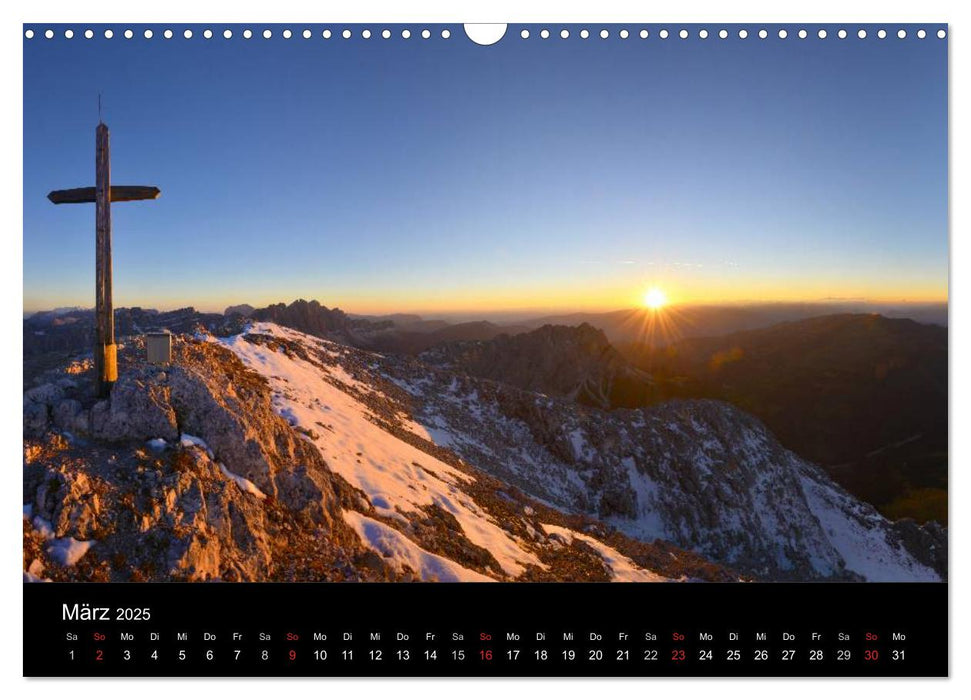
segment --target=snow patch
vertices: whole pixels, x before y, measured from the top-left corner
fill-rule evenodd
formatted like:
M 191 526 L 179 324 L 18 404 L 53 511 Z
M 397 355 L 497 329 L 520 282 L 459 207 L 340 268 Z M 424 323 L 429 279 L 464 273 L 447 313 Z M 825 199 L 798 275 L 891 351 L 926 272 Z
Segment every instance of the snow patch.
M 471 581 L 487 582 L 493 579 L 461 566 L 450 560 L 425 550 L 391 527 L 354 511 L 345 511 L 343 515 L 344 519 L 366 545 L 381 556 L 399 572 L 403 571 L 405 567 L 416 573 L 423 581 L 455 582 Z
M 80 541 L 72 537 L 56 538 L 54 530 L 50 522 L 39 516 L 35 516 L 32 522 L 34 529 L 48 542 L 47 552 L 55 562 L 63 566 L 72 566 L 95 544 L 96 540 Z M 30 506 L 24 505 L 24 517 L 29 518 Z M 30 572 L 25 572 L 25 582 L 27 577 Z
M 205 451 L 210 458 L 214 458 L 214 454 L 205 441 L 198 437 L 183 433 L 180 435 L 180 444 L 184 447 L 198 447 Z
M 541 523 L 542 529 L 549 535 L 567 543 L 577 539 L 594 549 L 603 560 L 614 582 L 668 582 L 672 580 L 645 569 L 639 567 L 631 560 L 607 545 L 587 535 L 556 525 Z
M 861 575 L 869 582 L 936 582 L 942 580 L 936 572 L 916 560 L 902 545 L 888 541 L 885 530 L 875 521 L 884 519 L 876 511 L 841 492 L 836 487 L 823 484 L 804 473 L 800 478 L 808 506 L 819 522 L 826 536 L 845 562 L 846 568 Z
M 229 470 L 220 462 L 218 465 L 222 473 L 236 484 L 243 492 L 251 494 L 262 500 L 266 498 L 266 494 L 259 489 L 254 483 L 245 478 L 234 473 Z
M 74 566 L 87 552 L 94 543 L 94 540 L 84 541 L 77 540 L 71 537 L 50 540 L 47 551 L 54 561 L 63 566 Z

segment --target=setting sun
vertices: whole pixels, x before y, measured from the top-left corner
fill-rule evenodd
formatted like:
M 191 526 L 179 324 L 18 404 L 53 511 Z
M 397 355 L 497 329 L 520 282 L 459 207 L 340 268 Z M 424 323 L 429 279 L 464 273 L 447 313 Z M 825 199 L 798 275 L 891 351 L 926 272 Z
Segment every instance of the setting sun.
M 667 304 L 667 296 L 660 288 L 652 287 L 645 292 L 643 299 L 644 306 L 651 310 L 655 310 L 659 309 Z

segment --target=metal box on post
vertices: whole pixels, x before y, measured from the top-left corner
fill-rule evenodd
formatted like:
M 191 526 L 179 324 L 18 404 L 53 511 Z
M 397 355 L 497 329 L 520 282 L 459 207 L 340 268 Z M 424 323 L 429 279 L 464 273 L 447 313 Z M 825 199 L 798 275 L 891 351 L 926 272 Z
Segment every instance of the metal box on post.
M 147 359 L 149 363 L 156 364 L 167 364 L 171 362 L 172 335 L 168 332 L 151 332 L 146 334 L 146 339 Z

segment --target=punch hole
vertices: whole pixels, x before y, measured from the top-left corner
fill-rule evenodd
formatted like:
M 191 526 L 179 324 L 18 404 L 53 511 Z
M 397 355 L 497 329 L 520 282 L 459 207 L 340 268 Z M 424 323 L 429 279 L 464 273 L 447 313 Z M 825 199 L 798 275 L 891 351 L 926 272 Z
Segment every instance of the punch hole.
M 709 34 L 708 30 L 706 29 L 701 29 L 698 34 L 701 39 L 703 40 L 708 38 Z
M 667 39 L 669 35 L 669 33 L 667 29 L 661 29 L 659 33 L 659 37 L 663 40 Z
M 72 39 L 74 35 L 74 34 L 73 30 L 69 29 L 67 29 L 64 33 L 65 38 L 68 39 Z

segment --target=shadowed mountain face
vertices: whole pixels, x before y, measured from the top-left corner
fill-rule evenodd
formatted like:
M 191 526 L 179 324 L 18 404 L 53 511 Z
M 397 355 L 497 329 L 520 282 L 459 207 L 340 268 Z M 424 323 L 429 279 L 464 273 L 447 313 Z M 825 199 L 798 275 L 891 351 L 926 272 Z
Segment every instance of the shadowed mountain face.
M 369 339 L 368 346 L 378 351 L 414 355 L 444 343 L 455 343 L 488 341 L 503 335 L 512 335 L 529 331 L 527 326 L 502 326 L 486 321 L 474 321 L 434 327 L 423 328 L 413 325 L 396 327 L 393 331 L 373 336 Z
M 582 404 L 604 409 L 623 407 L 632 408 L 649 404 L 658 398 L 654 383 L 649 374 L 635 368 L 610 344 L 602 331 L 586 324 L 574 327 L 548 325 L 531 332 L 514 335 L 500 335 L 488 341 L 472 341 L 441 344 L 421 354 L 419 359 L 429 364 L 504 383 L 524 389 L 553 396 L 570 398 Z
M 654 375 L 662 397 L 706 397 L 726 400 L 762 419 L 786 447 L 823 466 L 840 483 L 861 498 L 879 506 L 887 515 L 946 522 L 948 349 L 946 328 L 875 315 L 846 314 L 820 317 L 717 337 L 686 339 L 662 349 L 641 345 L 623 346 L 624 354 L 639 368 Z
M 391 322 L 372 323 L 371 321 L 351 317 L 338 308 L 330 309 L 315 300 L 309 301 L 300 299 L 288 304 L 279 303 L 252 311 L 249 317 L 261 321 L 271 321 L 315 336 L 337 338 L 349 342 L 353 342 L 358 334 L 365 333 L 392 326 Z
M 301 299 L 288 304 L 279 303 L 250 311 L 246 316 L 254 320 L 274 322 L 305 333 L 366 349 L 403 354 L 416 354 L 443 342 L 478 340 L 489 340 L 503 333 L 513 333 L 528 330 L 524 327 L 499 326 L 487 321 L 481 321 L 453 324 L 435 320 L 425 320 L 416 315 L 396 314 L 381 316 L 355 316 L 336 308 L 331 309 L 314 300 L 309 302 Z

